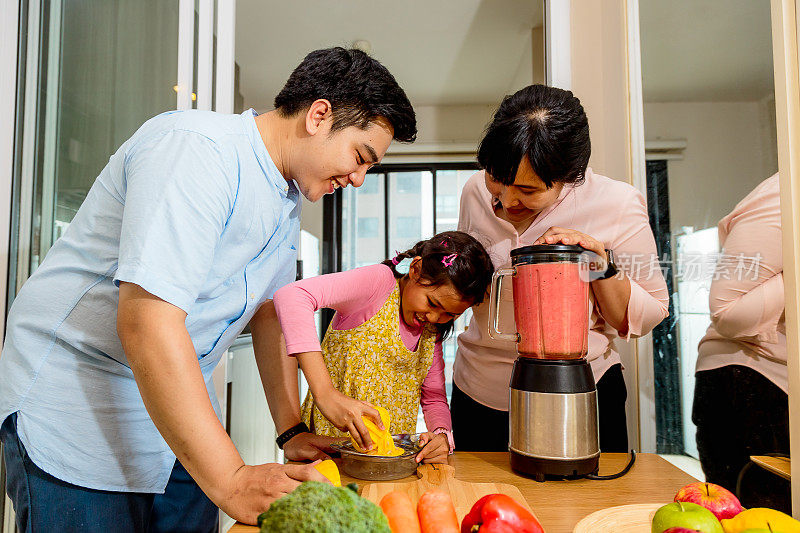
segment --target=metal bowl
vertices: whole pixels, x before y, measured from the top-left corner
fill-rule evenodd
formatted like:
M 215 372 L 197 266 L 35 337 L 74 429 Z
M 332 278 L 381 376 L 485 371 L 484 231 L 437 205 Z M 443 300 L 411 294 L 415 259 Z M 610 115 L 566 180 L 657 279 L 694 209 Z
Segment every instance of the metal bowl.
M 416 455 L 421 449 L 418 443 L 420 434 L 399 434 L 393 436 L 394 444 L 405 451 L 401 455 L 395 457 L 370 455 L 356 451 L 351 442 L 347 441 L 331 444 L 332 448 L 341 454 L 341 469 L 349 476 L 360 479 L 380 481 L 400 479 L 414 474 L 418 465 L 415 459 Z

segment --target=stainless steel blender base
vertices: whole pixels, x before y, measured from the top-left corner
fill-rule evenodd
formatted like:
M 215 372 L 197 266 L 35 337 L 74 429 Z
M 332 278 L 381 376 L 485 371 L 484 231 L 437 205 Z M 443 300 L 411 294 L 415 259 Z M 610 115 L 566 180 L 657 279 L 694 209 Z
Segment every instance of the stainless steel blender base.
M 596 391 L 570 394 L 562 394 L 522 391 L 511 388 L 510 393 L 510 449 L 528 456 L 557 460 L 572 460 L 589 458 L 599 454 Z
M 544 482 L 546 477 L 569 478 L 575 478 L 582 477 L 588 474 L 597 474 L 599 463 L 599 451 L 595 456 L 578 459 L 566 459 L 544 458 L 527 455 L 510 449 L 510 463 L 513 470 L 531 477 L 537 481 Z
M 576 477 L 596 472 L 600 453 L 596 387 L 587 360 L 562 361 L 532 360 L 520 358 L 516 361 L 511 382 L 509 412 L 509 447 L 512 469 L 542 480 L 545 476 Z

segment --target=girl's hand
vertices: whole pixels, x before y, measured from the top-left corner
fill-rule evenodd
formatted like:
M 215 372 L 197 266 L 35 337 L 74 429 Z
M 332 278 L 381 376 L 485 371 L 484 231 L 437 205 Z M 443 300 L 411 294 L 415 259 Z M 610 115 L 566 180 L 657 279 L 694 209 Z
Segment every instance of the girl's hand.
M 561 243 L 567 245 L 577 245 L 582 247 L 597 254 L 605 261 L 607 261 L 607 255 L 605 251 L 605 245 L 592 237 L 575 230 L 556 227 L 551 227 L 532 244 L 535 245 L 547 244 L 549 245 Z
M 321 413 L 338 429 L 349 433 L 359 448 L 363 450 L 371 450 L 373 445 L 369 432 L 361 417 L 366 416 L 372 420 L 380 430 L 384 429 L 380 416 L 377 410 L 369 403 L 351 398 L 332 387 L 323 394 L 315 397 L 315 402 Z
M 416 462 L 433 463 L 446 463 L 449 452 L 449 444 L 446 434 L 436 434 L 427 432 L 419 436 L 419 445 L 423 448 L 416 457 Z

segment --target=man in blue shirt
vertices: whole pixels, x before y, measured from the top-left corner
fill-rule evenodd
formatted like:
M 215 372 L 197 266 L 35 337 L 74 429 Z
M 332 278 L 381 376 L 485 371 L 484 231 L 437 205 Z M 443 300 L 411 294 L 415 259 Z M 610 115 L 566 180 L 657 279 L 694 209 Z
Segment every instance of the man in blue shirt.
M 264 339 L 279 339 L 268 302 L 275 290 L 294 279 L 301 193 L 312 202 L 346 185 L 361 186 L 368 168 L 383 157 L 392 139 L 411 143 L 416 135 L 416 121 L 409 100 L 385 67 L 362 52 L 337 48 L 313 52 L 297 67 L 275 100 L 275 110 L 258 116 L 251 109 L 239 116 L 197 111 L 169 112 L 149 120 L 110 158 L 66 232 L 20 291 L 9 313 L 6 341 L 0 361 L 0 430 L 7 469 L 7 486 L 21 531 L 215 531 L 218 506 L 234 518 L 250 523 L 274 500 L 308 479 L 324 479 L 309 465 L 245 465 L 221 424 L 210 373 L 242 329 L 251 321 L 259 359 L 266 348 Z M 288 458 L 304 458 L 314 454 L 313 439 L 303 436 L 286 449 Z M 261 371 L 270 404 L 281 410 L 281 392 L 270 393 L 270 372 Z

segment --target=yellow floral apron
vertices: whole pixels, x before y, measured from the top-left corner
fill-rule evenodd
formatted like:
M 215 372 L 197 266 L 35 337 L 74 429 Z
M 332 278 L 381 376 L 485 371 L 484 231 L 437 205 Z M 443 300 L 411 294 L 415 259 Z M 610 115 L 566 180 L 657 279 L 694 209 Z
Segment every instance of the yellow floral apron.
M 322 353 L 335 388 L 347 396 L 386 408 L 391 417 L 391 434 L 413 433 L 416 428 L 421 386 L 431 366 L 436 338 L 436 329 L 430 325 L 425 327 L 415 352 L 407 349 L 401 339 L 399 329 L 399 289 L 397 285 L 391 295 L 375 315 L 361 325 L 349 330 L 335 330 L 330 326 L 322 342 Z M 347 433 L 339 431 L 324 417 L 314 403 L 313 397 L 310 390 L 302 406 L 302 420 L 318 435 L 348 437 Z

